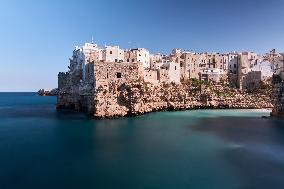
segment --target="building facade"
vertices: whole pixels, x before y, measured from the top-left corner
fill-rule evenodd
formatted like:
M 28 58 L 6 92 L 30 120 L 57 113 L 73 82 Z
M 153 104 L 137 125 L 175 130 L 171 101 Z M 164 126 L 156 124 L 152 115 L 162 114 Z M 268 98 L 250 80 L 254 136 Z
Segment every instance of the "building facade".
M 208 53 L 210 52 L 199 53 L 177 49 L 173 49 L 169 55 L 156 54 L 154 55 L 150 54 L 148 50 L 144 48 L 137 48 L 125 50 L 115 46 L 107 46 L 100 48 L 97 44 L 91 43 L 87 43 L 80 47 L 76 47 L 70 60 L 70 64 L 68 73 L 60 73 L 60 81 L 67 77 L 76 75 L 76 82 L 81 83 L 95 83 L 99 81 L 115 81 L 126 82 L 128 78 L 140 79 L 153 84 L 166 83 L 179 83 L 182 81 L 190 79 L 196 79 L 210 81 L 217 83 L 221 81 L 230 80 L 228 81 L 241 89 L 247 89 L 251 87 L 252 83 L 256 83 L 271 78 L 274 72 L 284 77 L 283 55 L 276 53 L 273 51 L 266 55 L 262 56 L 252 52 L 244 52 L 240 53 L 236 52 L 228 53 Z M 140 74 L 135 76 L 130 76 L 129 73 L 134 74 Z M 63 86 L 62 81 L 59 86 Z M 92 71 L 95 74 L 91 75 Z M 131 73 L 128 69 L 132 70 Z M 135 68 L 137 71 L 133 71 Z
M 148 50 L 144 48 L 136 48 L 134 49 L 130 49 L 125 51 L 124 54 L 124 62 L 132 63 L 136 62 L 140 62 L 145 67 L 143 68 L 149 69 L 150 67 L 150 54 Z
M 119 46 L 107 46 L 101 51 L 102 53 L 102 60 L 106 62 L 123 62 L 124 60 L 124 50 L 119 48 Z

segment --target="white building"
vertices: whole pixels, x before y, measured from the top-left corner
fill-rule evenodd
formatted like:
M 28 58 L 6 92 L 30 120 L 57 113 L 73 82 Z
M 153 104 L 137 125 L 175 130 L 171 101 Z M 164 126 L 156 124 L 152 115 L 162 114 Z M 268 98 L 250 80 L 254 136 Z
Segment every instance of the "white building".
M 119 46 L 106 46 L 105 49 L 102 50 L 102 60 L 106 62 L 123 62 L 124 60 L 124 50 L 119 48 Z
M 259 63 L 258 63 L 250 69 L 252 70 L 250 71 L 260 71 L 261 73 L 261 80 L 266 80 L 272 77 L 273 76 L 274 68 L 273 63 L 272 63 L 268 61 L 264 61 Z
M 157 69 L 156 66 L 156 64 L 162 61 L 162 57 L 161 54 L 150 54 L 150 68 L 153 69 Z
M 236 53 L 229 53 L 228 56 L 228 69 L 229 73 L 233 74 L 237 74 L 238 68 L 237 69 L 238 65 L 238 54 Z
M 97 45 L 98 44 L 89 43 L 85 43 L 84 46 L 78 47 L 80 46 L 76 46 L 74 51 L 73 52 L 73 56 L 71 61 L 72 61 L 77 64 L 74 65 L 80 66 L 82 66 L 81 67 L 83 71 L 83 80 L 85 80 L 85 68 L 88 63 L 95 60 L 99 60 L 99 53 L 100 51 Z
M 200 70 L 200 80 L 209 81 L 219 82 L 221 78 L 223 78 L 226 74 L 223 69 L 215 68 L 204 68 Z
M 178 63 L 166 61 L 165 61 L 161 63 L 158 63 L 157 68 L 158 66 L 159 74 L 159 78 L 160 82 L 167 82 L 180 83 L 181 73 L 181 71 L 180 64 Z
M 132 62 L 137 62 L 142 63 L 143 67 L 146 69 L 150 68 L 150 55 L 148 50 L 144 48 L 138 48 L 134 49 L 126 50 L 124 53 L 124 61 L 127 62 L 134 63 Z

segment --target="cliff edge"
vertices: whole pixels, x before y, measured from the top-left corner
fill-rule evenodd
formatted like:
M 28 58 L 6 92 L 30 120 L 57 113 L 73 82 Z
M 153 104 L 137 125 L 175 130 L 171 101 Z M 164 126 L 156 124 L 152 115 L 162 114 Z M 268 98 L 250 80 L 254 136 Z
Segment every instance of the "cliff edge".
M 57 106 L 58 109 L 67 108 L 85 112 L 97 118 L 116 117 L 135 115 L 140 115 L 148 112 L 170 110 L 204 109 L 205 108 L 211 109 L 220 108 L 247 109 L 273 108 L 270 96 L 270 89 L 260 89 L 260 91 L 251 92 L 249 93 L 223 85 L 217 85 L 196 80 L 188 80 L 180 84 L 170 83 L 163 83 L 159 85 L 155 85 L 139 80 L 136 81 L 127 83 L 110 82 L 98 85 L 92 89 L 84 87 L 78 87 L 76 91 L 72 90 L 60 90 L 59 92 Z

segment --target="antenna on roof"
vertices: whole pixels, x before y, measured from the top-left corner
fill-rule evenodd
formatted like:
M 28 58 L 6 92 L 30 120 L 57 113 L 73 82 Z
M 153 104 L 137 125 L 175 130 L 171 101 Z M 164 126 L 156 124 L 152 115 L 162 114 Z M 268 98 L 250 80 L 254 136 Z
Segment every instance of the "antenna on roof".
M 94 44 L 93 36 L 92 35 L 91 43 Z

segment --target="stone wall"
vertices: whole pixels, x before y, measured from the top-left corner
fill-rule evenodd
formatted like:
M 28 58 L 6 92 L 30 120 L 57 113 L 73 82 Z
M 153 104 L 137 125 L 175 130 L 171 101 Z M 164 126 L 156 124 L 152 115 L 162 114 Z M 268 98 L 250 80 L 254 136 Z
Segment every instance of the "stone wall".
M 144 70 L 144 74 L 143 77 L 145 82 L 148 82 L 153 84 L 157 84 L 159 83 L 158 76 L 158 70 Z
M 102 62 L 97 62 L 93 64 L 90 64 L 94 66 L 94 78 L 96 82 L 100 82 L 104 81 L 113 82 L 115 81 L 119 83 L 122 83 L 135 81 L 142 78 L 143 76 L 143 71 L 144 69 L 142 64 L 138 63 L 116 63 L 110 62 L 112 63 Z

